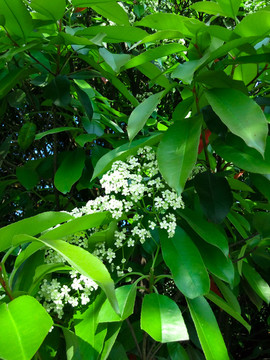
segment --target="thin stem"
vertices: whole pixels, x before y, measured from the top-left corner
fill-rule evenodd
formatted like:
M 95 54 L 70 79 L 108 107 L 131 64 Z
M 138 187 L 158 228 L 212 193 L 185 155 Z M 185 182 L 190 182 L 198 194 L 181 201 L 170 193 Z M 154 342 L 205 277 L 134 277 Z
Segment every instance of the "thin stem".
M 147 351 L 147 339 L 148 335 L 145 331 L 143 338 L 143 343 L 142 354 L 142 358 L 143 360 L 147 360 L 146 349 Z
M 158 352 L 163 345 L 161 342 L 160 344 L 158 344 L 156 348 L 152 354 L 149 358 L 149 360 L 155 359 L 154 358 L 155 354 Z
M 7 260 L 8 257 L 13 251 L 16 247 L 11 247 L 5 254 L 2 259 L 1 264 L 2 265 L 4 265 L 6 260 Z
M 141 359 L 142 359 L 142 352 L 141 350 L 138 342 L 133 328 L 131 324 L 129 319 L 127 317 L 126 321 L 128 325 L 130 331 L 133 339 L 135 343 L 138 353 Z
M 245 86 L 247 87 L 253 83 L 261 74 L 263 74 L 264 71 L 267 70 L 267 69 L 269 65 L 270 64 L 266 64 L 265 66 L 261 71 L 257 72 L 256 76 Z
M 247 242 L 248 241 L 253 238 L 259 235 L 259 233 L 256 233 L 251 235 L 245 239 L 243 239 L 237 242 L 230 245 L 229 247 L 232 248 L 238 245 L 240 245 Z

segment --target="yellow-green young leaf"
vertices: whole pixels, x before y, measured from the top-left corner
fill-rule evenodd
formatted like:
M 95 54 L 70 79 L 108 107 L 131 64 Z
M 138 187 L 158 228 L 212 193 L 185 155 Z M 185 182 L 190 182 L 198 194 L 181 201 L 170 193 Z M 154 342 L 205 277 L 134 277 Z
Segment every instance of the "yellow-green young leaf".
M 215 15 L 226 16 L 226 14 L 219 5 L 218 3 L 211 1 L 200 1 L 191 5 L 191 9 L 192 8 L 199 12 L 204 12 L 208 14 Z
M 206 360 L 229 360 L 229 358 L 225 344 L 215 317 L 213 312 L 207 301 L 202 297 L 198 297 L 195 299 L 187 299 L 188 306 L 203 350 Z
M 248 15 L 244 17 L 242 21 L 235 27 L 234 32 L 236 34 L 241 37 L 256 36 L 264 38 L 264 37 L 269 36 L 270 20 L 270 11 L 263 10 L 263 11 L 256 12 Z
M 141 314 L 141 328 L 145 331 L 155 340 L 164 343 L 178 341 L 184 341 L 189 339 L 188 333 L 181 313 L 179 308 L 175 302 L 167 296 L 154 293 L 153 294 L 145 295 L 143 299 Z
M 245 277 L 249 284 L 259 297 L 265 301 L 268 305 L 270 302 L 270 288 L 268 284 L 266 282 L 255 269 L 250 266 L 247 262 L 243 262 L 242 266 L 242 270 L 244 277 Z
M 143 127 L 148 119 L 151 115 L 159 103 L 161 99 L 164 92 L 162 90 L 161 92 L 154 94 L 150 96 L 137 106 L 132 112 L 129 118 L 128 123 L 127 129 L 130 141 L 134 140 L 133 139 Z
M 230 17 L 234 19 L 236 18 L 240 4 L 241 4 L 241 0 L 217 0 L 217 2 L 224 13 L 226 15 L 222 15 L 225 16 Z
M 164 230 L 159 230 L 159 232 L 163 257 L 166 264 L 170 269 L 174 281 L 179 290 L 186 296 L 190 298 L 194 298 L 200 296 L 209 292 L 210 283 L 207 271 L 199 251 L 191 239 L 181 227 L 177 227 L 173 238 L 168 238 L 167 232 Z
M 97 4 L 93 5 L 89 5 L 87 6 L 91 6 L 94 11 L 117 24 L 124 25 L 129 25 L 129 19 L 127 14 L 123 8 L 116 2 L 110 2 L 104 3 L 100 2 Z
M 54 182 L 56 188 L 61 192 L 65 194 L 70 191 L 73 184 L 78 181 L 81 176 L 84 167 L 85 157 L 85 153 L 83 149 L 78 149 L 67 153 L 65 157 L 57 171 L 55 175 Z
M 31 33 L 33 29 L 32 20 L 30 13 L 27 9 L 22 0 L 0 0 L 0 14 L 4 16 L 5 20 L 5 27 L 11 36 L 19 37 L 25 40 L 30 33 Z
M 66 1 L 64 0 L 56 0 L 58 1 L 52 0 L 45 0 L 47 1 L 41 0 L 32 0 L 30 5 L 32 9 L 33 9 L 48 18 L 51 19 L 56 20 L 54 21 L 61 19 L 64 14 L 66 6 Z
M 47 335 L 53 323 L 52 319 L 47 312 L 37 300 L 30 296 L 21 296 L 11 301 L 9 304 L 3 303 L 0 307 L 0 358 L 7 360 L 31 360 Z
M 177 121 L 171 126 L 169 127 L 159 145 L 157 153 L 157 158 L 160 171 L 162 175 L 169 185 L 173 188 L 180 194 L 183 190 L 186 182 L 196 162 L 198 153 L 198 149 L 201 131 L 202 117 L 200 116 L 184 119 Z
M 45 212 L 29 218 L 27 218 L 22 220 L 6 226 L 0 229 L 0 239 L 1 237 L 0 246 L 0 252 L 5 250 L 12 245 L 12 240 L 15 235 L 24 234 L 32 235 L 33 236 L 38 234 L 58 224 L 68 220 L 73 219 L 73 216 L 67 213 L 61 212 Z
M 240 91 L 233 89 L 219 89 L 211 89 L 205 93 L 207 100 L 215 112 L 232 133 L 242 138 L 248 146 L 254 148 L 263 155 L 265 150 L 266 140 L 268 133 L 268 123 L 259 105 L 257 104 L 251 99 Z

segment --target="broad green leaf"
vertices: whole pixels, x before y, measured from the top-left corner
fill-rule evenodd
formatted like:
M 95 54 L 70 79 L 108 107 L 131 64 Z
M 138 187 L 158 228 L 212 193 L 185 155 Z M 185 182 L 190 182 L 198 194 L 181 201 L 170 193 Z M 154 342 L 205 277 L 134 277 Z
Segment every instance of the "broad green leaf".
M 0 358 L 7 360 L 31 360 L 47 335 L 53 323 L 52 319 L 47 312 L 35 298 L 28 296 L 20 296 L 9 303 L 0 305 L 0 320 L 1 324 L 0 331 Z
M 137 68 L 139 71 L 150 79 L 152 83 L 157 84 L 165 88 L 169 88 L 171 85 L 171 84 L 169 80 L 162 72 L 158 67 L 151 62 L 149 62 L 141 65 L 137 66 Z
M 268 210 L 267 212 L 259 211 L 260 212 L 256 212 L 253 217 L 253 224 L 256 229 L 263 237 L 268 238 L 270 237 L 270 213 Z
M 217 2 L 222 10 L 224 11 L 225 15 L 234 19 L 236 19 L 239 7 L 240 6 L 242 1 L 240 0 L 217 0 Z
M 172 119 L 175 121 L 181 120 L 186 117 L 186 116 L 190 110 L 194 101 L 194 97 L 192 96 L 190 97 L 189 97 L 179 103 L 174 110 L 174 111 L 172 115 Z
M 251 99 L 238 90 L 232 89 L 213 89 L 205 92 L 206 97 L 215 112 L 220 118 L 225 125 L 229 128 L 231 132 L 243 139 L 249 147 L 253 147 L 263 155 L 265 150 L 265 145 L 268 132 L 268 123 L 259 105 L 258 105 Z
M 216 139 L 211 145 L 217 153 L 220 156 L 227 161 L 232 163 L 242 169 L 252 172 L 262 174 L 266 174 L 270 173 L 270 137 L 267 138 L 266 143 L 266 147 L 265 151 L 264 158 L 254 149 L 247 146 L 242 139 L 230 133 L 226 138 L 226 142 L 220 138 Z
M 79 45 L 88 46 L 88 47 L 94 45 L 94 44 L 99 46 L 102 45 L 102 41 L 105 36 L 105 34 L 103 33 L 101 33 L 90 39 L 85 38 L 62 32 L 58 35 L 58 36 L 62 38 L 64 40 L 64 44 L 67 45 L 71 45 L 75 46 L 74 48 L 74 50 L 78 48 L 75 48 L 75 47 Z M 72 75 L 69 75 L 69 78 L 75 78 L 73 77 L 77 75 L 76 73 Z
M 241 224 L 237 218 L 237 216 L 238 214 L 232 210 L 227 214 L 227 219 L 231 222 L 234 227 L 239 233 L 242 237 L 243 238 L 247 238 L 248 236 L 248 235 L 244 228 Z
M 30 190 L 34 187 L 36 186 L 39 181 L 39 177 L 36 171 L 33 167 L 27 166 L 27 163 L 26 165 L 19 167 L 16 168 L 16 175 L 21 184 L 28 190 Z
M 30 14 L 23 2 L 24 1 L 18 0 L 0 0 L 0 14 L 4 16 L 5 20 L 5 27 L 11 36 L 22 38 L 24 41 L 33 30 L 32 19 Z
M 190 238 L 180 227 L 177 227 L 173 238 L 168 238 L 167 232 L 160 230 L 160 238 L 163 257 L 166 264 L 169 268 L 172 274 L 175 283 L 179 290 L 187 297 L 192 298 L 205 294 L 209 291 L 210 284 L 208 274 L 199 251 Z
M 38 234 L 58 224 L 68 220 L 73 219 L 73 216 L 67 213 L 61 212 L 44 212 L 44 213 L 36 215 L 32 217 L 28 218 L 22 220 L 6 226 L 0 229 L 0 236 L 1 240 L 0 245 L 0 251 L 6 250 L 8 248 L 12 245 L 12 240 L 15 235 L 24 234 L 33 235 L 33 236 Z
M 254 185 L 265 197 L 268 201 L 269 203 L 270 201 L 270 183 L 269 179 L 262 175 L 258 174 L 250 174 L 251 176 L 250 175 L 251 180 Z
M 65 11 L 66 5 L 66 1 L 64 0 L 56 0 L 58 1 L 52 0 L 45 0 L 47 1 L 41 0 L 32 0 L 30 5 L 32 9 L 33 9 L 39 13 L 50 19 L 57 20 L 58 20 L 63 17 Z
M 63 327 L 62 328 L 66 344 L 66 359 L 69 360 L 94 360 L 98 358 L 98 353 L 90 344 L 74 334 L 73 332 Z
M 134 138 L 143 127 L 148 119 L 151 115 L 161 100 L 163 94 L 163 90 L 162 92 L 157 93 L 150 96 L 137 106 L 132 112 L 129 118 L 128 123 L 127 129 L 130 141 L 132 141 Z
M 256 63 L 254 64 L 261 63 L 266 63 L 270 62 L 270 53 L 263 53 L 265 54 L 260 54 L 245 56 L 241 56 L 234 59 L 227 59 L 223 60 L 223 64 L 230 65 L 245 64 Z
M 111 322 L 122 321 L 129 317 L 129 316 L 133 314 L 136 294 L 137 286 L 137 282 L 133 283 L 135 284 L 129 285 L 125 285 L 120 287 L 116 289 L 116 296 L 119 306 L 119 316 L 114 312 L 111 307 L 108 300 L 105 301 L 100 310 L 98 317 L 98 322 L 101 323 Z
M 63 107 L 68 106 L 71 100 L 70 89 L 70 82 L 66 75 L 58 75 L 45 87 L 44 91 L 44 95 L 49 99 L 53 100 L 54 104 L 57 106 Z
M 252 36 L 257 36 L 261 38 L 263 38 L 267 36 L 269 36 L 270 20 L 270 11 L 264 11 L 266 10 L 262 11 L 261 11 L 249 14 L 243 18 L 241 22 L 235 27 L 234 32 L 236 34 L 239 36 L 243 37 Z
M 143 299 L 141 314 L 141 328 L 149 334 L 153 339 L 162 343 L 172 342 L 177 341 L 184 341 L 189 339 L 186 327 L 181 313 L 179 308 L 175 302 L 167 296 L 154 293 L 153 294 L 145 295 Z
M 185 350 L 179 343 L 175 342 L 173 343 L 168 343 L 167 346 L 170 357 L 171 360 L 189 360 L 189 358 Z
M 103 349 L 102 353 L 100 357 L 100 360 L 107 360 L 113 346 L 116 340 L 122 325 L 122 322 L 118 322 L 114 323 L 111 323 L 107 324 L 107 334 L 105 340 Z
M 203 239 L 208 243 L 219 248 L 223 252 L 226 257 L 229 253 L 228 241 L 225 235 L 215 224 L 211 223 L 206 220 L 197 212 L 191 210 L 187 208 L 183 210 L 178 210 L 178 212 L 181 216 L 181 217 L 185 219 L 192 229 Z
M 192 8 L 199 12 L 204 12 L 208 14 L 215 15 L 223 16 L 227 16 L 226 14 L 219 5 L 218 3 L 211 1 L 200 1 L 191 5 L 191 9 Z
M 124 69 L 127 69 L 141 65 L 147 62 L 149 62 L 165 56 L 170 55 L 174 53 L 178 53 L 186 50 L 186 48 L 184 45 L 176 43 L 171 43 L 173 44 L 168 44 L 162 45 L 158 47 L 147 50 L 144 52 L 131 59 L 124 65 Z
M 135 43 L 134 47 L 144 43 L 149 43 L 153 42 L 168 39 L 166 40 L 173 39 L 179 39 L 183 37 L 183 35 L 181 32 L 174 30 L 161 30 L 149 35 L 148 35 L 140 40 L 136 45 Z
M 25 105 L 26 99 L 26 94 L 23 90 L 19 89 L 17 89 L 10 93 L 9 92 L 7 99 L 10 106 L 16 108 L 21 108 Z
M 93 134 L 82 134 L 78 136 L 74 139 L 81 147 L 84 147 L 85 144 L 89 142 L 93 142 L 97 137 L 97 135 Z
M 194 74 L 197 69 L 203 64 L 208 57 L 208 54 L 205 54 L 201 59 L 197 60 L 193 60 L 187 61 L 182 64 L 178 64 L 178 65 L 171 75 L 172 78 L 177 78 L 183 81 L 185 83 L 190 85 L 193 80 Z
M 99 3 L 94 5 L 90 5 L 94 11 L 108 19 L 119 25 L 124 25 L 128 26 L 129 24 L 129 19 L 127 14 L 123 8 L 116 2 L 110 1 L 112 2 L 108 2 L 104 3 L 100 2 Z
M 75 6 L 82 7 L 89 7 L 95 4 L 104 3 L 116 2 L 118 0 L 72 0 L 72 3 L 75 8 Z
M 56 240 L 67 236 L 75 233 L 81 231 L 93 228 L 97 228 L 110 222 L 111 220 L 111 216 L 109 212 L 97 212 L 93 214 L 90 214 L 75 218 L 48 231 L 43 233 L 40 238 L 47 240 Z
M 261 277 L 259 273 L 246 262 L 243 262 L 242 267 L 242 271 L 244 276 L 249 284 L 259 297 L 263 300 L 269 305 L 270 301 L 270 288 L 266 281 Z
M 224 284 L 224 282 L 219 279 L 215 277 L 213 277 L 215 282 L 224 298 L 228 304 L 236 313 L 241 314 L 241 308 L 236 296 L 235 295 L 228 285 Z
M 245 191 L 249 192 L 254 193 L 254 190 L 248 185 L 244 182 L 240 180 L 228 177 L 227 176 L 227 180 L 229 184 L 231 189 L 234 190 Z
M 0 88 L 0 99 L 7 95 L 12 88 L 21 81 L 23 80 L 32 73 L 35 71 L 32 68 L 31 70 L 26 68 L 17 68 L 19 69 L 14 69 L 1 79 Z
M 217 224 L 222 222 L 225 218 L 230 210 L 233 203 L 233 199 L 231 191 L 228 183 L 226 179 L 219 176 L 215 174 L 209 172 L 205 172 L 196 175 L 194 179 L 194 185 L 199 197 L 201 206 L 207 218 Z
M 107 153 L 99 159 L 95 167 L 93 175 L 91 181 L 98 176 L 99 176 L 110 169 L 113 162 L 126 159 L 129 156 L 136 154 L 139 148 L 146 146 L 150 146 L 155 144 L 159 142 L 162 136 L 163 135 L 159 133 L 147 138 L 141 138 L 131 143 L 127 143 Z
M 61 192 L 65 194 L 70 191 L 73 184 L 78 181 L 81 176 L 84 167 L 85 157 L 85 152 L 81 149 L 77 149 L 67 153 L 64 159 L 57 170 L 55 174 L 54 181 L 55 187 Z
M 184 189 L 185 184 L 193 169 L 197 159 L 199 142 L 201 131 L 202 117 L 198 116 L 177 121 L 169 127 L 161 141 L 157 153 L 157 158 L 160 171 L 166 182 L 180 194 Z
M 116 341 L 113 346 L 111 351 L 109 357 L 110 360 L 120 360 L 118 359 L 125 360 L 129 360 L 129 356 L 128 358 L 126 351 L 124 347 L 120 342 Z
M 34 123 L 28 122 L 21 127 L 21 128 L 19 132 L 18 139 L 18 143 L 21 149 L 24 150 L 25 150 L 31 145 L 35 138 L 36 129 L 36 125 Z
M 215 304 L 220 308 L 227 312 L 228 314 L 234 318 L 240 323 L 250 332 L 251 328 L 251 326 L 244 320 L 242 316 L 238 313 L 225 301 L 219 296 L 213 292 L 211 290 L 206 296 L 206 298 L 213 302 Z
M 114 54 L 109 51 L 105 48 L 100 48 L 99 51 L 100 54 L 108 65 L 117 73 L 119 72 L 121 67 L 123 66 L 130 60 L 131 56 L 127 54 Z
M 27 235 L 18 235 L 13 238 L 13 245 L 18 245 L 24 242 L 37 241 L 42 243 L 59 253 L 74 269 L 83 275 L 91 279 L 97 283 L 103 290 L 108 298 L 112 306 L 116 313 L 119 313 L 119 309 L 115 293 L 114 287 L 114 283 L 107 269 L 100 259 L 94 256 L 84 249 L 75 245 L 70 244 L 62 240 L 49 240 L 45 239 L 37 238 Z
M 35 140 L 39 140 L 44 137 L 48 135 L 54 134 L 66 131 L 75 131 L 79 132 L 83 131 L 79 128 L 71 127 L 59 127 L 57 128 L 51 129 L 47 131 L 40 133 L 36 134 L 35 139 Z
M 74 81 L 73 85 L 76 91 L 78 98 L 85 112 L 89 119 L 90 120 L 92 120 L 93 114 L 93 107 L 90 99 L 88 94 L 77 84 L 78 80 L 74 80 Z M 85 81 L 83 80 L 79 80 L 80 82 Z
M 92 26 L 82 30 L 77 31 L 75 36 L 91 37 L 95 36 L 101 32 L 106 35 L 104 39 L 105 42 L 109 43 L 132 42 L 132 43 L 138 41 L 149 34 L 145 31 L 136 27 L 128 26 L 102 26 L 102 30 L 99 26 Z
M 215 317 L 207 301 L 203 297 L 199 297 L 193 300 L 187 299 L 188 306 L 203 350 L 206 360 L 215 360 L 219 359 L 225 360 L 229 360 L 229 358 L 225 344 Z

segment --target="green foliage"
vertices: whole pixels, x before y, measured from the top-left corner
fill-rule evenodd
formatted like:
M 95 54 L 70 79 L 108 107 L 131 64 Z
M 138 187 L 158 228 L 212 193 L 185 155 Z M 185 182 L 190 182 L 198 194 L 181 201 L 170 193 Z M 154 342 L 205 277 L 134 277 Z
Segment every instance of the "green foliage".
M 266 305 L 270 302 L 269 279 L 269 211 L 270 151 L 269 122 L 270 104 L 269 95 L 270 13 L 266 1 L 215 0 L 211 1 L 133 1 L 99 0 L 46 1 L 0 0 L 0 117 L 2 138 L 0 148 L 0 198 L 1 202 L 0 257 L 0 357 L 4 359 L 138 359 L 260 359 L 269 357 Z

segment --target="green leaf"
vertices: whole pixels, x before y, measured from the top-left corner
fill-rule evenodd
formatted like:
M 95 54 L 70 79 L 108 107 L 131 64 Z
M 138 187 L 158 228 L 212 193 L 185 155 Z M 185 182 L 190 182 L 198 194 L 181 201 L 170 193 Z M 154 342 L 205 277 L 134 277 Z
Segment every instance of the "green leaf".
M 66 1 L 64 0 L 57 0 L 59 1 L 51 0 L 45 0 L 47 1 L 39 0 L 32 0 L 30 5 L 32 9 L 33 9 L 39 13 L 50 19 L 57 20 L 58 20 L 63 17 L 65 11 L 66 5 Z
M 189 358 L 184 348 L 178 343 L 174 342 L 175 343 L 168 343 L 167 346 L 170 357 L 171 360 L 189 360 Z
M 122 321 L 129 317 L 129 316 L 133 314 L 136 294 L 137 286 L 137 282 L 133 283 L 135 284 L 122 286 L 116 289 L 116 296 L 119 306 L 119 316 L 114 312 L 111 307 L 107 299 L 102 306 L 98 316 L 98 322 L 101 323 L 111 322 Z
M 234 190 L 245 191 L 249 192 L 254 193 L 254 190 L 248 185 L 244 182 L 240 180 L 232 178 L 227 177 L 227 180 L 229 184 L 231 189 Z
M 270 183 L 269 179 L 262 175 L 258 174 L 250 174 L 250 176 L 251 180 L 254 185 L 265 197 L 268 201 L 269 203 L 270 201 Z
M 68 106 L 71 100 L 70 89 L 70 82 L 66 75 L 58 75 L 46 86 L 44 90 L 44 94 L 48 99 L 52 99 L 55 105 L 58 106 L 63 107 Z
M 89 96 L 77 83 L 84 82 L 87 84 L 84 80 L 74 80 L 74 81 L 73 85 L 75 89 L 79 100 L 82 106 L 90 121 L 92 120 L 93 114 L 93 107 L 90 99 Z
M 189 97 L 179 103 L 174 110 L 173 114 L 172 115 L 172 119 L 175 121 L 182 120 L 188 113 L 191 109 L 192 106 L 194 102 L 194 97 L 192 96 Z
M 30 190 L 37 185 L 38 181 L 39 181 L 39 177 L 35 169 L 31 167 L 26 165 L 19 167 L 16 168 L 16 175 L 21 184 L 28 190 Z
M 221 293 L 228 304 L 233 310 L 239 314 L 241 314 L 241 308 L 236 296 L 235 296 L 233 292 L 228 285 L 224 284 L 224 282 L 219 279 L 215 277 L 213 277 L 216 284 L 221 292 Z
M 160 171 L 166 182 L 180 194 L 184 189 L 185 184 L 193 169 L 197 159 L 199 142 L 201 131 L 202 117 L 198 116 L 177 121 L 169 127 L 160 143 L 157 153 L 157 158 Z
M 52 319 L 47 312 L 35 298 L 28 296 L 20 296 L 9 303 L 0 305 L 0 320 L 1 324 L 0 331 L 0 358 L 8 360 L 31 360 L 47 335 L 53 323 Z
M 171 84 L 169 80 L 162 72 L 158 67 L 151 62 L 149 62 L 141 65 L 137 66 L 137 68 L 139 71 L 150 79 L 152 83 L 157 84 L 165 88 L 169 88 L 171 85 Z
M 18 143 L 21 149 L 24 150 L 25 150 L 31 145 L 35 138 L 36 129 L 36 125 L 34 123 L 26 122 L 21 128 L 19 132 L 18 139 Z
M 233 163 L 241 169 L 252 172 L 261 174 L 265 174 L 270 173 L 270 137 L 267 138 L 266 143 L 266 147 L 265 151 L 264 158 L 258 152 L 252 148 L 248 147 L 240 138 L 232 134 L 228 134 L 225 141 L 220 138 L 216 139 L 211 145 L 217 153 L 219 155 L 224 159 L 229 162 Z
M 240 323 L 250 332 L 251 328 L 251 326 L 244 320 L 242 316 L 238 313 L 225 301 L 219 296 L 213 292 L 211 290 L 206 296 L 206 298 L 213 302 L 215 304 L 220 308 L 225 311 L 231 316 L 237 320 Z
M 162 134 L 159 133 L 146 138 L 141 138 L 131 143 L 127 143 L 107 153 L 99 159 L 95 167 L 93 175 L 91 181 L 98 176 L 99 176 L 110 169 L 113 162 L 126 159 L 127 157 L 135 154 L 140 147 L 149 146 L 153 145 L 160 141 Z
M 68 152 L 56 172 L 54 180 L 55 187 L 61 192 L 65 194 L 70 191 L 73 184 L 78 181 L 81 176 L 84 167 L 85 157 L 85 153 L 82 149 L 78 149 L 71 152 Z
M 17 245 L 23 243 L 23 242 L 36 241 L 40 242 L 59 253 L 74 269 L 83 275 L 91 279 L 97 283 L 103 290 L 108 298 L 114 310 L 119 314 L 119 309 L 115 293 L 114 287 L 114 283 L 107 269 L 100 259 L 94 256 L 84 249 L 75 245 L 70 244 L 62 240 L 49 240 L 45 239 L 37 238 L 27 235 L 18 235 L 13 238 L 13 245 Z
M 173 43 L 171 44 L 165 44 L 158 47 L 147 50 L 144 52 L 136 56 L 131 59 L 124 65 L 124 69 L 127 69 L 141 65 L 147 62 L 149 62 L 171 54 L 182 52 L 187 50 L 185 46 L 181 44 Z
M 268 11 L 264 10 L 249 14 L 243 18 L 239 24 L 237 24 L 236 28 L 235 26 L 234 33 L 241 37 L 253 36 L 257 36 L 263 38 L 269 36 L 270 20 L 270 11 Z
M 14 69 L 13 71 L 8 73 L 7 75 L 2 78 L 1 77 L 0 90 L 0 99 L 7 95 L 10 90 L 18 83 L 23 80 L 29 75 L 35 71 L 32 69 L 23 68 L 23 69 L 17 68 L 19 69 Z
M 137 106 L 132 112 L 129 118 L 128 123 L 127 129 L 130 141 L 132 141 L 134 138 L 143 127 L 148 119 L 151 115 L 161 100 L 162 96 L 164 92 L 162 90 L 161 92 L 154 94 L 150 96 Z
M 217 0 L 217 2 L 222 10 L 224 11 L 225 15 L 234 19 L 236 19 L 239 7 L 240 6 L 242 1 L 240 0 Z
M 226 347 L 219 328 L 215 317 L 207 301 L 203 297 L 199 297 L 193 300 L 187 299 L 188 306 L 203 350 L 206 360 L 215 360 L 220 359 L 225 360 L 229 360 L 229 358 Z
M 107 326 L 107 333 L 104 344 L 103 350 L 101 355 L 100 360 L 107 360 L 113 346 L 115 342 L 121 328 L 122 324 L 121 322 L 118 322 L 114 323 L 109 323 Z
M 233 199 L 231 191 L 228 183 L 226 179 L 218 176 L 217 174 L 213 174 L 209 172 L 205 172 L 196 175 L 194 179 L 194 185 L 199 197 L 201 206 L 207 218 L 217 224 L 222 222 L 225 218 L 230 210 L 233 203 Z
M 9 93 L 7 99 L 10 106 L 16 108 L 22 108 L 25 104 L 26 98 L 26 94 L 23 90 L 19 89 L 15 89 L 13 92 Z
M 78 136 L 74 139 L 81 147 L 84 147 L 85 144 L 89 142 L 93 142 L 97 137 L 97 135 L 93 134 L 82 134 Z
M 178 65 L 175 70 L 171 73 L 171 77 L 173 78 L 177 78 L 183 81 L 185 83 L 190 85 L 193 80 L 194 74 L 197 69 L 203 64 L 208 57 L 208 54 L 205 54 L 201 59 L 197 60 L 191 60 Z
M 100 2 L 98 4 L 92 5 L 92 4 L 87 6 L 91 6 L 94 11 L 106 18 L 120 25 L 124 25 L 128 26 L 129 24 L 129 19 L 127 14 L 123 8 L 116 2 L 110 1 L 112 2 L 108 2 L 104 3 Z
M 190 238 L 180 227 L 177 227 L 173 238 L 168 238 L 167 232 L 160 230 L 160 238 L 163 257 L 166 264 L 169 268 L 172 274 L 175 283 L 179 290 L 186 296 L 190 298 L 194 298 L 208 292 L 210 286 L 209 277 L 199 251 Z
M 32 217 L 28 218 L 22 220 L 6 226 L 0 229 L 0 236 L 1 240 L 0 245 L 0 251 L 5 250 L 12 245 L 12 240 L 15 235 L 24 234 L 32 235 L 36 235 L 58 224 L 68 220 L 73 219 L 73 216 L 67 213 L 61 212 L 44 212 L 44 213 L 36 215 Z
M 208 243 L 215 246 L 223 252 L 226 257 L 229 253 L 228 241 L 225 235 L 225 233 L 221 232 L 219 228 L 215 224 L 211 223 L 206 220 L 197 212 L 191 210 L 187 208 L 183 210 L 178 210 L 178 212 L 182 218 L 184 218 L 193 230 L 203 239 Z
M 36 134 L 35 139 L 35 140 L 39 140 L 44 137 L 48 135 L 54 134 L 66 131 L 75 131 L 79 132 L 83 131 L 79 128 L 71 127 L 59 127 L 57 128 L 51 129 L 47 131 L 40 133 Z
M 82 7 L 90 7 L 92 5 L 102 3 L 108 3 L 113 2 L 118 0 L 72 0 L 72 3 L 75 8 L 75 6 Z
M 141 314 L 141 328 L 149 334 L 153 339 L 162 343 L 172 342 L 177 341 L 184 341 L 189 339 L 186 327 L 181 313 L 179 308 L 175 302 L 167 296 L 154 293 L 153 294 L 145 295 L 143 299 Z
M 249 284 L 259 297 L 263 300 L 269 305 L 270 301 L 270 288 L 268 284 L 266 282 L 255 269 L 250 266 L 247 262 L 243 262 L 242 267 L 242 271 L 244 276 Z
M 270 213 L 268 212 L 256 212 L 253 216 L 253 224 L 256 229 L 262 236 L 266 238 L 270 237 Z
M 32 31 L 33 29 L 32 20 L 31 16 L 23 2 L 20 0 L 0 0 L 0 13 L 4 16 L 5 20 L 5 27 L 11 36 L 15 36 L 21 38 L 25 40 Z
M 105 48 L 100 48 L 99 51 L 100 54 L 108 65 L 116 72 L 118 73 L 119 72 L 121 67 L 123 66 L 130 60 L 131 56 L 127 54 L 114 54 L 109 51 Z
M 265 53 L 263 54 L 259 54 L 247 56 L 243 56 L 237 57 L 234 59 L 227 59 L 223 60 L 223 64 L 230 65 L 245 64 L 256 63 L 254 64 L 261 63 L 266 63 L 270 62 L 270 53 Z
M 211 1 L 200 1 L 193 4 L 192 3 L 191 8 L 195 9 L 198 12 L 204 12 L 208 14 L 215 15 L 223 16 L 227 16 L 226 14 L 219 5 L 218 3 Z
M 94 360 L 98 358 L 98 353 L 90 344 L 74 334 L 73 332 L 67 329 L 62 327 L 63 333 L 65 338 L 66 346 L 66 359 L 69 360 Z
M 234 89 L 213 89 L 205 92 L 206 98 L 215 112 L 220 118 L 225 125 L 229 128 L 231 132 L 243 139 L 249 147 L 252 147 L 259 151 L 262 155 L 264 154 L 267 135 L 268 133 L 268 123 L 259 105 L 258 105 L 252 100 L 241 92 Z

